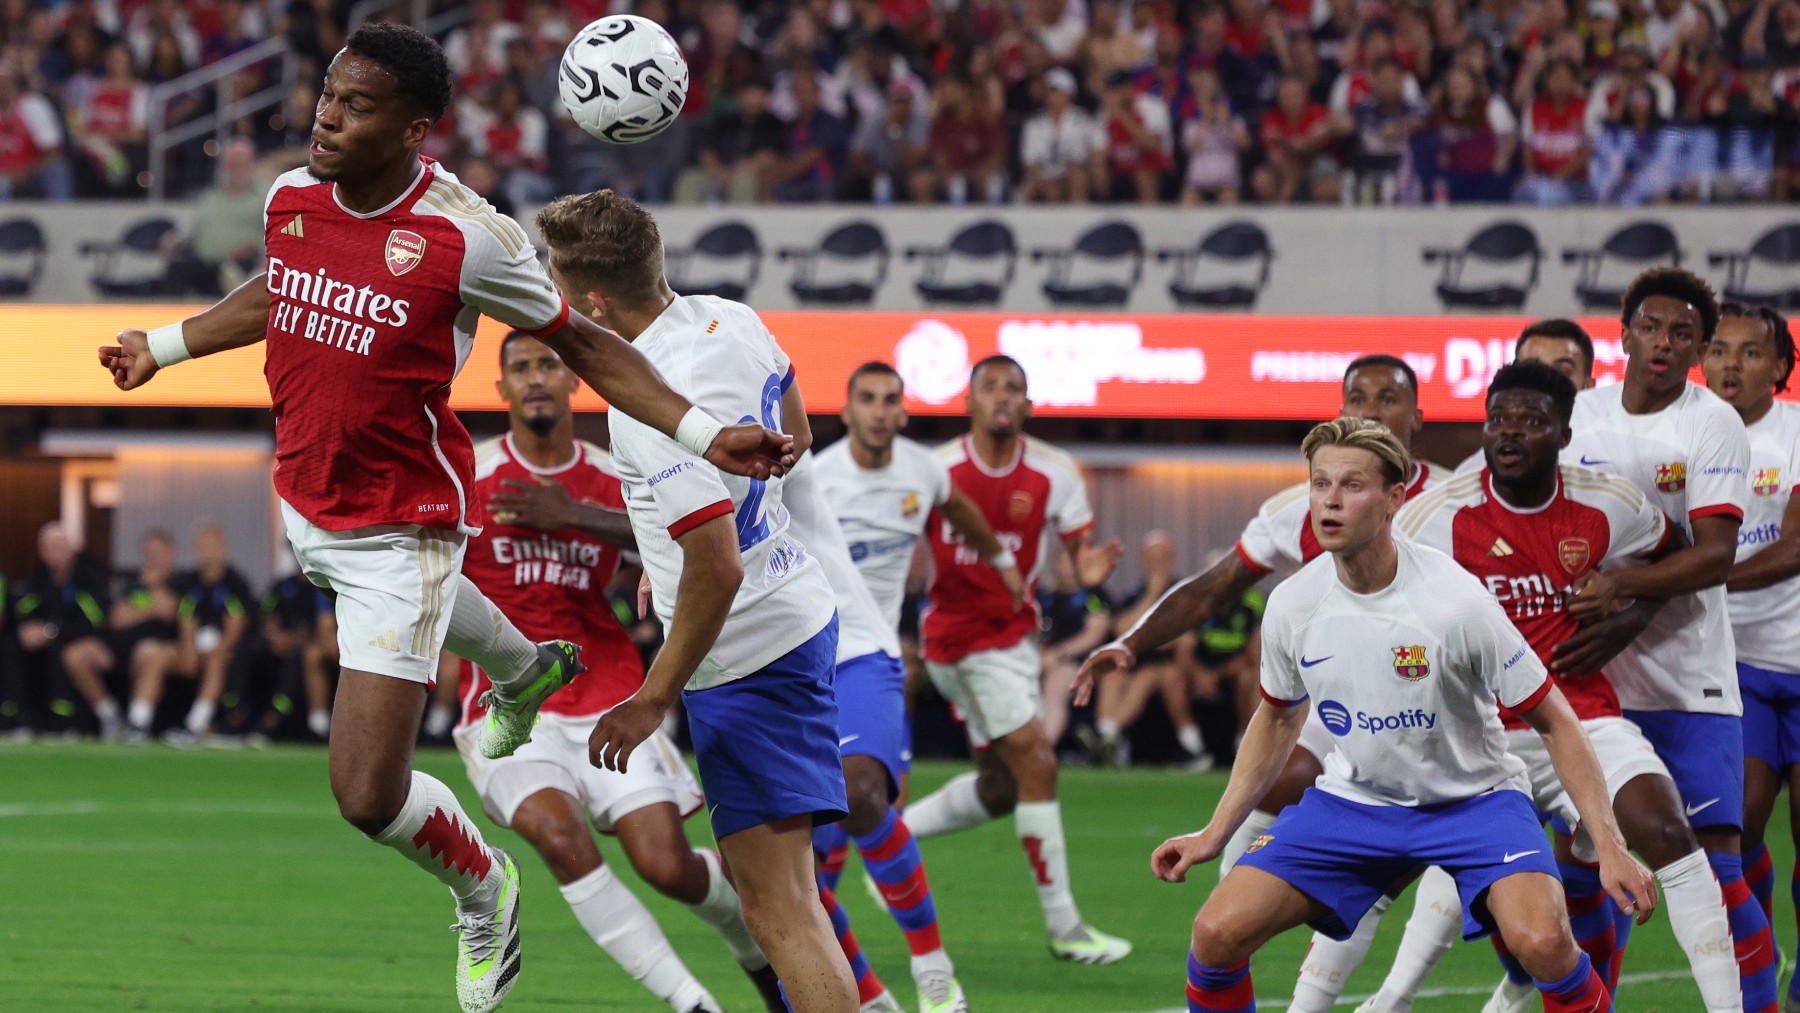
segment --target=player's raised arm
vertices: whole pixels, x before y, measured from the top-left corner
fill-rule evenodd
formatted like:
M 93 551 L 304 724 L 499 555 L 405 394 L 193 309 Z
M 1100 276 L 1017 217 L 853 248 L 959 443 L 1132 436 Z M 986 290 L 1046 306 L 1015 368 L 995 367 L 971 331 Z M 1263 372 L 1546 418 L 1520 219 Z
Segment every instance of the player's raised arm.
M 597 766 L 622 771 L 631 752 L 659 726 L 683 685 L 690 679 L 719 636 L 745 574 L 733 515 L 727 511 L 700 524 L 675 539 L 682 551 L 682 567 L 673 614 L 664 643 L 647 672 L 643 686 L 633 696 L 604 714 L 590 737 L 590 760 Z
M 247 346 L 265 339 L 270 301 L 261 272 L 245 281 L 212 307 L 186 320 L 147 331 L 131 329 L 118 333 L 119 344 L 98 347 L 99 363 L 111 373 L 118 388 L 129 391 L 145 385 L 160 368 L 229 349 Z
M 1018 567 L 1016 558 L 999 540 L 978 507 L 961 491 L 952 487 L 948 499 L 937 508 L 946 521 L 977 551 L 982 559 L 999 572 L 1008 590 L 1012 594 L 1015 612 L 1023 607 L 1028 591 L 1026 580 Z
M 1657 903 L 1655 880 L 1650 871 L 1629 853 L 1613 812 L 1604 775 L 1590 740 L 1560 689 L 1552 685 L 1533 707 L 1517 712 L 1542 738 L 1558 777 L 1581 816 L 1583 830 L 1589 835 L 1598 853 L 1602 883 L 1623 912 L 1635 915 L 1638 925 L 1647 922 Z
M 1231 552 L 1205 572 L 1181 581 L 1145 612 L 1126 634 L 1099 649 L 1085 661 L 1077 677 L 1075 696 L 1077 704 L 1085 704 L 1095 680 L 1115 668 L 1134 667 L 1138 652 L 1160 648 L 1230 607 L 1264 575 L 1251 568 L 1237 552 Z
M 1256 805 L 1274 785 L 1297 743 L 1310 704 L 1305 697 L 1292 701 L 1275 701 L 1266 694 L 1245 731 L 1225 790 L 1208 824 L 1199 831 L 1167 840 L 1152 853 L 1151 866 L 1153 874 L 1167 882 L 1182 883 L 1189 867 L 1216 859 Z

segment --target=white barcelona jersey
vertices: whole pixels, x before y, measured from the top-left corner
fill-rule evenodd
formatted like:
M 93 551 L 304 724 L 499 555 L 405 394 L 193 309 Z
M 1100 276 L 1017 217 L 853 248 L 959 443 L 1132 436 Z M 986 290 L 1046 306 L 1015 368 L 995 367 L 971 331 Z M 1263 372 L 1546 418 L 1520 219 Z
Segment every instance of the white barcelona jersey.
M 1396 537 L 1399 559 L 1395 580 L 1375 594 L 1354 593 L 1340 584 L 1333 556 L 1321 555 L 1271 592 L 1263 622 L 1261 686 L 1266 700 L 1286 707 L 1306 698 L 1337 742 L 1317 787 L 1353 801 L 1375 805 L 1423 806 L 1458 801 L 1500 789 L 1529 791 L 1525 763 L 1508 751 L 1496 700 L 1517 711 L 1533 708 L 1553 687 L 1546 670 L 1522 635 L 1479 581 L 1445 554 Z
M 897 629 L 914 548 L 925 529 L 932 511 L 951 497 L 951 477 L 944 461 L 930 450 L 904 437 L 895 437 L 890 463 L 882 469 L 861 468 L 851 455 L 848 437 L 838 441 L 817 454 L 817 481 L 840 526 L 854 564 L 871 591 L 889 629 Z
M 840 625 L 836 660 L 840 663 L 879 652 L 898 659 L 901 654 L 896 625 L 886 621 L 869 588 L 855 567 L 842 530 L 833 518 L 820 488 L 818 463 L 810 453 L 803 457 L 784 479 L 784 502 L 789 509 L 792 533 L 822 565 L 836 602 Z
M 1769 547 L 1781 537 L 1784 517 L 1792 495 L 1800 486 L 1800 406 L 1776 400 L 1767 415 L 1746 429 L 1750 445 L 1749 494 L 1736 557 L 1739 562 Z M 1800 673 L 1800 576 L 1765 588 L 1729 593 L 1728 604 L 1739 660 L 1765 670 Z
M 716 517 L 733 517 L 745 575 L 719 638 L 688 684 L 690 690 L 705 689 L 753 674 L 813 637 L 830 622 L 834 610 L 833 593 L 818 562 L 790 532 L 781 479 L 763 481 L 725 474 L 669 437 L 614 408 L 608 414 L 614 465 L 624 485 L 626 504 L 660 621 L 670 625 L 683 566 L 679 537 Z M 678 296 L 634 343 L 673 389 L 723 422 L 754 421 L 779 430 L 781 397 L 794 377 L 790 361 L 750 307 L 712 296 Z
M 1572 421 L 1573 439 L 1561 458 L 1624 478 L 1636 485 L 1691 540 L 1693 519 L 1717 515 L 1743 516 L 1748 495 L 1748 441 L 1737 412 L 1706 388 L 1690 383 L 1674 402 L 1659 412 L 1635 416 L 1623 409 L 1623 383 L 1579 392 Z M 1671 599 L 1642 634 L 1606 667 L 1625 710 L 1664 710 L 1727 714 L 1741 714 L 1733 642 L 1723 586 Z

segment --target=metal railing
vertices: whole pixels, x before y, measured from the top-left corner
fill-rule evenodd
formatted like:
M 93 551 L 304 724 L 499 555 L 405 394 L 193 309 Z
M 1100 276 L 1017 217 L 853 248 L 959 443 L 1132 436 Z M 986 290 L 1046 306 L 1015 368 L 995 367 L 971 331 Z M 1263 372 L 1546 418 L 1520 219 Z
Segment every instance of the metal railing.
M 347 20 L 350 32 L 384 12 L 406 3 L 409 9 L 407 22 L 429 35 L 437 36 L 472 19 L 472 8 L 467 3 L 456 3 L 436 13 L 432 14 L 433 0 L 360 0 L 350 10 Z
M 283 104 L 297 74 L 298 59 L 283 36 L 269 39 L 232 56 L 204 66 L 175 79 L 150 88 L 150 120 L 147 144 L 151 200 L 162 200 L 167 194 L 169 153 L 178 146 L 211 134 L 221 146 L 229 136 L 232 125 L 242 117 Z M 167 124 L 169 103 L 177 98 L 211 87 L 215 90 L 214 110 L 174 126 Z M 278 67 L 273 82 L 251 95 L 232 100 L 229 91 L 230 79 L 239 72 L 273 60 Z

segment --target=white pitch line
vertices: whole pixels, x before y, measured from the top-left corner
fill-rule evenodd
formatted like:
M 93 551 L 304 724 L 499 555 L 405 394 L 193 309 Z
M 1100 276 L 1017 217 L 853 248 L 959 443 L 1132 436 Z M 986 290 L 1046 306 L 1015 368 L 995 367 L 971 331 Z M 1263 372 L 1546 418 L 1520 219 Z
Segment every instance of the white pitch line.
M 71 800 L 67 802 L 0 804 L 0 818 L 40 818 L 108 813 L 172 813 L 188 815 L 251 815 L 314 816 L 328 813 L 328 808 L 255 800 L 188 800 L 142 801 L 129 804 L 110 803 L 91 800 Z
M 1620 984 L 1633 984 L 1691 977 L 1691 970 L 1668 970 L 1660 971 L 1628 973 L 1620 975 Z M 1421 989 L 1415 998 L 1429 998 L 1484 995 L 1492 994 L 1493 986 L 1484 987 L 1433 988 Z M 1289 1004 L 1289 999 L 1260 999 L 1256 1000 L 1258 1010 L 1285 1010 Z M 1353 1007 L 1373 997 L 1373 993 L 1340 997 L 1333 1007 Z M 1171 1007 L 1149 1013 L 1186 1013 L 1186 1007 Z

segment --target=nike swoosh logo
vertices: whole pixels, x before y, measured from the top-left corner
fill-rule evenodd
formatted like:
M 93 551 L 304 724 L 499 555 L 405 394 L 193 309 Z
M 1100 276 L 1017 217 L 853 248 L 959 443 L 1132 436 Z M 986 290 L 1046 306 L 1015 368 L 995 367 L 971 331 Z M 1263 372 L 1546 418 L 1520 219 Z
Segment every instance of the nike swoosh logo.
M 860 734 L 854 734 L 847 737 L 841 738 L 838 743 L 840 747 L 847 745 L 861 737 Z
M 1522 858 L 1533 855 L 1540 854 L 1541 850 L 1531 850 L 1522 852 L 1505 854 L 1503 858 L 1503 864 L 1510 864 L 1515 861 Z
M 1303 655 L 1300 660 L 1300 664 L 1302 668 L 1310 668 L 1329 660 L 1335 656 L 1327 656 L 1315 659 L 1308 659 Z
M 1602 464 L 1609 463 L 1607 459 L 1591 460 L 1584 455 L 1580 456 L 1580 463 L 1584 466 L 1594 466 Z
M 1720 798 L 1715 798 L 1697 805 L 1685 807 L 1685 813 L 1689 818 L 1708 808 L 1718 802 Z

